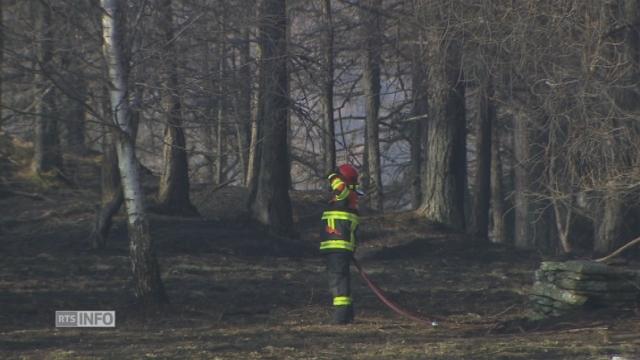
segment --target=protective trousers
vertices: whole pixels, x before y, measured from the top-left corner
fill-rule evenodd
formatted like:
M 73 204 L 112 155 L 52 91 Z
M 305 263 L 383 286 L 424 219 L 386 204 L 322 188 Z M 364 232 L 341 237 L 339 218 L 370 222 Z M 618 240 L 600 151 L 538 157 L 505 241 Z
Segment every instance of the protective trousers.
M 351 252 L 330 252 L 325 255 L 327 259 L 327 268 L 329 289 L 333 297 L 334 317 L 333 319 L 336 324 L 346 324 L 352 322 L 354 318 L 353 306 L 351 297 L 350 274 L 350 268 Z

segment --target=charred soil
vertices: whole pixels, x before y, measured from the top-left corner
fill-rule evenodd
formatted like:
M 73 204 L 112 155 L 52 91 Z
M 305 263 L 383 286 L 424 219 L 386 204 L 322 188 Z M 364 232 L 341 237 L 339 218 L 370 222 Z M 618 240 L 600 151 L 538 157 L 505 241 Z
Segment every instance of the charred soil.
M 445 232 L 427 224 L 409 213 L 363 216 L 358 258 L 372 279 L 385 289 L 393 300 L 427 317 L 434 315 L 445 318 L 435 327 L 427 327 L 399 317 L 383 306 L 353 271 L 356 323 L 346 326 L 332 325 L 323 259 L 316 252 L 323 197 L 318 192 L 293 192 L 297 237 L 293 239 L 273 238 L 247 220 L 244 210 L 247 195 L 244 189 L 230 186 L 209 194 L 206 187 L 194 186 L 192 198 L 202 218 L 179 218 L 151 215 L 151 225 L 170 305 L 160 312 L 145 312 L 135 305 L 131 296 L 126 230 L 122 214 L 117 217 L 106 251 L 91 251 L 88 239 L 98 198 L 98 190 L 71 188 L 66 185 L 43 187 L 13 174 L 0 199 L 0 358 L 41 359 L 402 359 L 610 359 L 612 355 L 640 359 L 640 318 L 636 308 L 603 310 L 535 323 L 527 320 L 527 292 L 541 258 L 537 254 L 518 252 L 505 246 L 472 244 L 464 235 Z M 115 329 L 82 329 L 54 328 L 55 310 L 116 310 L 118 323 Z

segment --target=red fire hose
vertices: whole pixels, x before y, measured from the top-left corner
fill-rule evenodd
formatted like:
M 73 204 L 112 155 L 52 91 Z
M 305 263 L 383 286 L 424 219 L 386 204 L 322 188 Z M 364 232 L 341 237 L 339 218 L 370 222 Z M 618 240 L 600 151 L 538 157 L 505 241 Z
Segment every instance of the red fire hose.
M 353 262 L 362 278 L 368 286 L 379 299 L 379 300 L 393 311 L 402 316 L 427 326 L 438 326 L 438 322 L 435 320 L 442 320 L 442 318 L 433 316 L 429 319 L 420 316 L 403 308 L 389 299 L 383 291 L 374 283 L 371 280 L 362 268 L 354 256 L 352 256 Z

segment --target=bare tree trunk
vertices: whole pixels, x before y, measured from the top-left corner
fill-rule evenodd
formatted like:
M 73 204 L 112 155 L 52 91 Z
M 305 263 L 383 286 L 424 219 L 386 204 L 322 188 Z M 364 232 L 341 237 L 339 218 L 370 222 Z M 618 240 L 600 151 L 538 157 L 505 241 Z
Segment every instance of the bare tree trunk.
M 494 243 L 507 243 L 505 219 L 505 211 L 504 196 L 502 176 L 502 163 L 500 151 L 501 144 L 497 119 L 492 125 L 491 130 L 492 134 L 491 139 L 491 172 L 490 176 L 491 190 L 491 210 L 493 226 L 492 230 Z
M 226 74 L 226 49 L 225 38 L 226 34 L 225 21 L 225 15 L 223 10 L 220 14 L 219 20 L 218 55 L 218 95 L 217 114 L 216 118 L 217 122 L 216 135 L 216 146 L 215 173 L 214 182 L 219 185 L 224 181 L 223 177 L 224 159 L 223 153 L 224 145 L 223 123 L 225 116 L 225 84 L 223 80 Z
M 150 235 L 148 221 L 144 204 L 144 194 L 141 186 L 133 140 L 127 96 L 127 66 L 124 59 L 122 47 L 123 26 L 122 21 L 123 12 L 122 0 L 101 0 L 101 4 L 104 11 L 102 18 L 103 46 L 104 55 L 108 66 L 109 78 L 111 82 L 110 92 L 111 104 L 114 120 L 117 130 L 115 134 L 116 149 L 128 220 L 130 260 L 133 275 L 135 296 L 139 302 L 149 305 L 158 305 L 167 301 L 156 258 L 154 244 Z
M 535 247 L 535 240 L 530 233 L 530 223 L 533 219 L 530 213 L 530 201 L 528 192 L 530 189 L 529 171 L 526 165 L 530 158 L 529 147 L 529 133 L 526 119 L 516 116 L 514 118 L 514 155 L 515 159 L 514 180 L 514 189 L 515 231 L 514 245 L 519 248 L 528 249 Z
M 38 94 L 39 98 L 34 139 L 34 153 L 30 169 L 37 174 L 55 169 L 62 169 L 62 161 L 58 132 L 58 117 L 55 102 L 54 86 L 47 78 L 47 73 L 51 74 L 51 69 L 53 57 L 53 33 L 51 15 L 51 9 L 47 3 L 38 1 L 33 3 L 37 22 L 36 26 L 40 39 L 38 62 L 39 67 L 36 75 L 35 82 L 38 87 Z
M 249 149 L 251 141 L 252 115 L 251 109 L 252 89 L 250 42 L 250 27 L 246 24 L 242 30 L 242 42 L 239 53 L 240 57 L 239 77 L 241 89 L 238 97 L 239 105 L 237 110 L 239 114 L 239 133 L 238 143 L 243 173 L 243 183 L 246 184 L 247 180 L 249 164 Z
M 257 110 L 256 115 L 252 117 L 251 122 L 251 131 L 247 169 L 246 184 L 251 193 L 255 190 L 256 180 L 258 171 L 259 157 L 259 148 L 258 144 L 260 136 L 260 128 L 259 123 L 261 110 Z M 261 107 L 261 100 L 258 99 L 258 106 Z
M 84 155 L 88 151 L 85 143 L 86 121 L 86 116 L 85 103 L 87 95 L 87 84 L 83 71 L 79 69 L 75 72 L 76 74 L 74 84 L 75 87 L 76 97 L 69 102 L 68 116 L 65 123 L 67 124 L 67 143 L 71 152 L 78 155 Z
M 333 100 L 334 96 L 334 30 L 332 17 L 331 0 L 323 0 L 323 20 L 324 24 L 323 43 L 323 50 L 324 80 L 322 86 L 323 122 L 324 127 L 323 129 L 324 173 L 328 173 L 332 171 L 336 168 L 336 155 Z
M 620 236 L 622 232 L 623 206 L 622 200 L 616 197 L 615 191 L 607 191 L 604 196 L 604 199 L 602 207 L 602 214 L 596 226 L 597 232 L 597 236 L 594 242 L 594 251 L 598 254 L 606 254 L 614 250 L 616 244 L 618 244 Z
M 62 115 L 62 124 L 66 131 L 66 143 L 67 151 L 80 156 L 86 154 L 87 148 L 85 143 L 86 119 L 85 103 L 87 95 L 87 83 L 82 69 L 78 66 L 71 66 L 68 70 L 69 85 L 74 89 L 65 89 L 64 101 L 60 112 Z
M 115 146 L 111 134 L 105 134 L 103 142 L 103 157 L 101 167 L 101 203 L 97 212 L 93 231 L 91 237 L 93 248 L 99 250 L 106 248 L 106 244 L 112 224 L 112 219 L 122 206 L 124 199 L 121 183 Z
M 258 120 L 262 137 L 259 147 L 260 154 L 257 158 L 259 162 L 258 176 L 255 182 L 255 187 L 250 196 L 250 210 L 253 218 L 268 227 L 274 233 L 284 235 L 290 234 L 292 229 L 292 212 L 290 199 L 288 191 L 290 186 L 290 165 L 287 146 L 288 79 L 287 64 L 287 46 L 286 41 L 287 23 L 286 0 L 263 0 L 260 5 L 260 32 L 259 36 L 260 52 L 260 93 L 262 109 L 259 110 L 259 115 L 262 119 Z
M 204 118 L 205 118 L 202 134 L 205 151 L 205 155 L 204 155 L 206 163 L 205 172 L 205 178 L 207 182 L 215 180 L 214 142 L 213 121 L 216 104 L 212 95 L 210 95 L 207 100 Z M 211 59 L 210 42 L 206 41 L 203 44 L 203 50 L 204 58 L 201 63 L 202 67 L 202 74 L 205 79 L 204 86 L 205 91 L 209 94 L 213 94 L 215 86 L 215 79 L 210 69 Z
M 472 235 L 480 240 L 488 240 L 489 224 L 490 199 L 491 159 L 492 128 L 496 117 L 496 111 L 493 97 L 494 95 L 493 80 L 487 69 L 482 69 L 479 94 L 480 98 L 479 114 L 476 132 L 476 163 L 475 186 L 472 215 Z
M 380 98 L 380 69 L 382 46 L 382 20 L 380 14 L 382 10 L 382 0 L 364 0 L 362 11 L 363 27 L 365 43 L 365 52 L 363 70 L 363 88 L 365 99 L 367 156 L 368 164 L 370 205 L 374 210 L 383 211 L 383 192 L 379 144 L 379 120 Z
M 102 156 L 100 177 L 101 183 L 101 202 L 97 207 L 93 229 L 89 238 L 94 249 L 101 250 L 106 248 L 108 237 L 110 232 L 114 217 L 122 206 L 124 199 L 115 145 L 114 137 L 111 130 L 108 125 L 103 125 L 104 134 L 102 140 Z M 111 109 L 109 89 L 105 85 L 102 105 L 102 110 L 103 120 L 106 124 L 110 123 L 109 119 L 113 119 L 113 115 Z
M 207 154 L 205 155 L 206 161 L 206 168 L 205 175 L 207 182 L 214 181 L 215 177 L 215 163 L 213 159 L 214 140 L 213 137 L 212 124 L 208 123 L 204 126 L 203 133 L 205 150 Z
M 196 208 L 192 205 L 189 196 L 189 174 L 184 131 L 182 127 L 181 102 L 178 92 L 178 79 L 176 58 L 177 54 L 175 50 L 174 41 L 172 0 L 160 0 L 159 5 L 160 12 L 159 27 L 164 31 L 165 51 L 163 60 L 166 64 L 165 83 L 165 93 L 163 97 L 163 105 L 167 116 L 164 134 L 164 145 L 163 156 L 164 166 L 160 181 L 157 199 L 157 211 L 169 214 L 192 216 L 198 215 Z
M 59 85 L 63 86 L 62 90 L 63 94 L 62 98 L 61 116 L 62 124 L 67 132 L 65 137 L 67 150 L 73 154 L 82 156 L 86 154 L 87 148 L 85 142 L 86 105 L 88 86 L 84 67 L 79 55 L 67 50 L 62 56 L 62 61 L 64 74 L 64 78 Z M 71 33 L 67 35 L 63 41 L 64 46 L 68 49 L 73 49 L 78 46 L 74 42 L 81 37 L 80 30 L 74 28 Z
M 364 137 L 362 162 L 361 175 L 361 179 L 360 181 L 363 188 L 369 191 L 370 187 L 370 183 L 369 158 L 369 153 L 368 149 L 369 147 L 368 134 L 368 130 L 365 124 L 364 131 Z M 369 203 L 369 199 L 367 196 L 366 199 L 367 207 Z
M 429 89 L 429 108 L 428 133 L 424 168 L 423 203 L 418 212 L 428 220 L 439 223 L 456 230 L 464 230 L 465 226 L 464 198 L 466 183 L 466 131 L 465 108 L 465 90 L 462 69 L 462 43 L 452 35 L 447 35 L 433 29 L 429 34 L 429 43 L 432 47 L 430 56 L 428 77 Z M 435 19 L 437 14 L 430 14 L 431 18 Z
M 263 135 L 262 130 L 262 123 L 264 115 L 264 91 L 260 89 L 255 94 L 254 99 L 252 99 L 255 103 L 255 111 L 252 115 L 251 121 L 249 155 L 247 167 L 247 175 L 246 182 L 249 194 L 256 194 L 257 180 L 259 173 L 261 150 L 261 144 Z M 256 50 L 258 59 L 257 75 L 259 88 L 263 88 L 263 73 L 265 70 L 261 60 L 264 58 L 263 47 L 261 44 L 262 38 L 262 30 L 258 28 L 258 46 Z M 259 23 L 262 19 L 262 2 L 265 0 L 259 0 L 256 7 L 256 16 Z M 250 195 L 249 204 L 253 201 Z
M 598 218 L 595 222 L 596 237 L 594 243 L 594 251 L 599 254 L 611 253 L 619 244 L 624 235 L 624 225 L 633 227 L 638 221 L 628 209 L 632 198 L 625 190 L 621 190 L 616 172 L 622 169 L 633 167 L 633 161 L 630 155 L 632 151 L 628 144 L 628 140 L 624 139 L 624 132 L 619 130 L 634 126 L 625 118 L 630 114 L 637 114 L 640 100 L 640 41 L 640 6 L 636 0 L 624 0 L 616 2 L 602 2 L 600 11 L 607 14 L 607 7 L 612 9 L 613 19 L 605 18 L 606 29 L 616 28 L 615 32 L 611 31 L 606 35 L 611 37 L 610 41 L 621 45 L 619 50 L 605 49 L 603 54 L 609 63 L 619 66 L 623 63 L 631 64 L 630 68 L 611 91 L 609 95 L 613 98 L 616 105 L 623 110 L 625 114 L 615 114 L 610 121 L 610 127 L 608 143 L 611 148 L 608 161 L 612 168 L 608 174 L 609 180 L 602 194 L 602 199 Z M 625 216 L 625 212 L 632 216 Z
M 422 45 L 418 46 L 414 46 L 414 53 L 412 59 L 412 107 L 411 116 L 418 118 L 411 123 L 410 151 L 411 167 L 411 184 L 412 208 L 416 209 L 420 207 L 423 201 L 422 184 L 423 151 L 426 146 L 423 146 L 426 140 L 426 118 L 428 110 L 427 85 L 425 81 L 425 74 L 427 70 L 424 60 L 424 53 L 421 51 Z
M 4 74 L 4 40 L 5 34 L 4 36 L 4 31 L 0 31 L 0 74 Z M 0 131 L 2 131 L 3 123 L 3 91 L 2 93 L 3 87 L 3 76 L 0 76 Z M 3 10 L 3 3 L 4 2 L 0 1 L 0 29 L 4 29 Z
M 554 229 L 551 218 L 549 202 L 535 196 L 543 192 L 541 183 L 545 171 L 541 153 L 546 146 L 546 141 L 541 130 L 541 119 L 533 119 L 519 110 L 514 118 L 514 154 L 515 158 L 514 181 L 514 208 L 515 212 L 514 231 L 514 244 L 517 248 L 551 250 L 551 236 Z

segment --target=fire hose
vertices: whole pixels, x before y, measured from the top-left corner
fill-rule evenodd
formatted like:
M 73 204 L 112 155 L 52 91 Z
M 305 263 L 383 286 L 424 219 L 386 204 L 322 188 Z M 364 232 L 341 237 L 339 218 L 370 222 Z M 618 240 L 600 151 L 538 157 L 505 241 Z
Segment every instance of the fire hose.
M 369 277 L 363 269 L 353 254 L 351 258 L 356 268 L 362 279 L 383 304 L 396 313 L 404 317 L 424 325 L 435 327 L 439 325 L 438 321 L 442 321 L 443 317 L 432 316 L 428 319 L 412 312 L 402 307 L 391 300 L 388 297 Z M 640 238 L 636 238 L 604 258 L 596 259 L 595 262 L 604 262 L 616 256 L 628 248 L 632 246 L 640 243 Z
M 430 316 L 431 319 L 428 319 L 403 308 L 388 298 L 388 296 L 373 282 L 362 268 L 356 258 L 352 255 L 352 260 L 357 270 L 361 277 L 367 285 L 378 298 L 380 301 L 397 314 L 421 324 L 434 327 L 439 325 L 437 320 L 442 320 L 442 318 L 434 316 Z

